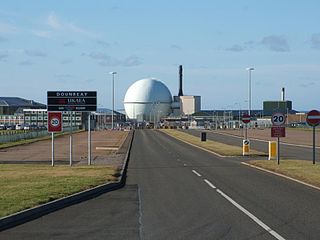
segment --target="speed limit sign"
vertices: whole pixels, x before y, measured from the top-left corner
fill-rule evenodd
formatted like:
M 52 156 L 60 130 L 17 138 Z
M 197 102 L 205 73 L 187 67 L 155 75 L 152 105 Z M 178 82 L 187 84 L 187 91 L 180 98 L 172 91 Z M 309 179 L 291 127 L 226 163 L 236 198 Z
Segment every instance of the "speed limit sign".
M 62 113 L 60 112 L 48 112 L 48 132 L 61 132 L 62 130 Z
M 277 113 L 273 113 L 271 121 L 272 121 L 274 127 L 275 126 L 281 126 L 285 124 L 285 121 L 286 119 L 284 114 L 280 112 L 275 112 Z

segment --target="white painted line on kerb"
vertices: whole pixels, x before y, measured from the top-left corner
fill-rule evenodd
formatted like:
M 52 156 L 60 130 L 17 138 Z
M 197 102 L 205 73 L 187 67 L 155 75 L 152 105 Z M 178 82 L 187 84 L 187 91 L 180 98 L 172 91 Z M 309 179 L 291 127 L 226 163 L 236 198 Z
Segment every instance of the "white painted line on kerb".
M 199 177 L 201 177 L 201 173 L 200 175 L 197 171 L 193 170 L 191 171 Z
M 277 239 L 280 240 L 285 240 L 285 238 L 284 238 L 265 224 L 259 219 L 252 214 L 240 205 L 227 195 L 220 190 L 218 188 L 216 191 L 231 203 L 240 210 L 244 213 L 260 226 Z
M 211 187 L 211 188 L 216 189 L 216 188 L 211 182 L 206 179 L 203 180 Z

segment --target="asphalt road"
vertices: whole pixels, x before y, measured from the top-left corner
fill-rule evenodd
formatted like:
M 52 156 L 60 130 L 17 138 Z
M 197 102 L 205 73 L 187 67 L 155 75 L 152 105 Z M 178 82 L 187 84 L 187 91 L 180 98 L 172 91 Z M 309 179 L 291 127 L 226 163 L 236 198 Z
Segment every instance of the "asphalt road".
M 319 221 L 320 217 L 320 192 L 309 187 L 257 170 L 242 165 L 238 158 L 221 158 L 178 141 L 160 132 L 151 130 L 138 130 L 135 134 L 128 171 L 127 186 L 120 190 L 105 194 L 95 199 L 66 208 L 33 221 L 0 233 L 0 239 L 180 239 L 315 239 L 319 239 L 320 233 Z
M 292 144 L 285 143 L 281 143 L 281 138 L 280 141 L 280 153 L 281 159 L 291 159 L 310 160 L 312 163 L 312 147 L 308 146 L 299 146 Z M 207 138 L 211 140 L 220 142 L 225 143 L 231 145 L 242 147 L 242 138 L 213 131 L 207 131 Z M 250 139 L 250 148 L 259 151 L 264 152 L 268 155 L 268 141 Z M 200 130 L 189 129 L 191 130 L 181 130 L 195 136 L 200 136 Z M 320 151 L 318 148 L 316 151 L 316 160 L 320 161 Z

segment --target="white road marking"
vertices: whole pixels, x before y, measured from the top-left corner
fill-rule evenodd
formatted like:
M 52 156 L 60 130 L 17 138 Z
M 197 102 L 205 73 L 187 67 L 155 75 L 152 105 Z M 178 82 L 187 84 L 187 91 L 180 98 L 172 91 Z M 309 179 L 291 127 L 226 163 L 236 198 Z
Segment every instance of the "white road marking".
M 273 230 L 268 226 L 262 222 L 262 221 L 252 214 L 247 210 L 240 205 L 227 195 L 220 190 L 218 188 L 216 191 L 223 197 L 227 200 L 244 213 L 255 222 L 269 233 L 277 239 L 280 240 L 286 240 L 283 237 Z
M 201 173 L 200 175 L 197 171 L 193 170 L 191 171 L 199 177 L 201 177 Z
M 216 188 L 211 182 L 206 179 L 203 180 L 211 187 L 211 188 L 216 189 Z
M 185 166 L 187 166 L 187 164 L 182 164 Z

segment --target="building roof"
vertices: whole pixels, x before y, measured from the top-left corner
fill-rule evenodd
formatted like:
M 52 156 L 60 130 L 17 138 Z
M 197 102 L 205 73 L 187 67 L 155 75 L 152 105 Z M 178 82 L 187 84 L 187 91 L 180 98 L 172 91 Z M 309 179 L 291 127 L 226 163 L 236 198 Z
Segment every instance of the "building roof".
M 31 107 L 29 108 L 36 107 L 41 107 L 45 108 L 46 106 L 46 105 L 36 102 L 32 100 L 29 100 L 17 97 L 0 97 L 0 107 Z

